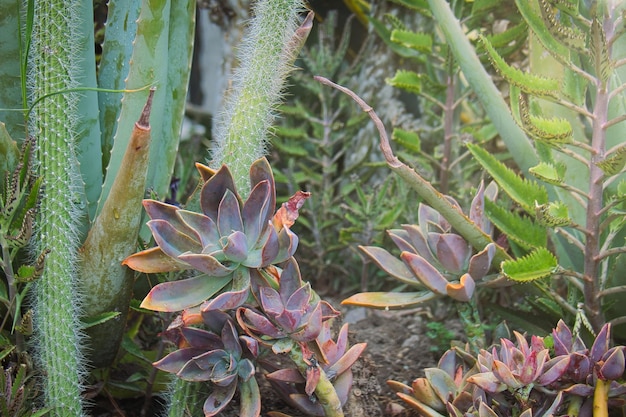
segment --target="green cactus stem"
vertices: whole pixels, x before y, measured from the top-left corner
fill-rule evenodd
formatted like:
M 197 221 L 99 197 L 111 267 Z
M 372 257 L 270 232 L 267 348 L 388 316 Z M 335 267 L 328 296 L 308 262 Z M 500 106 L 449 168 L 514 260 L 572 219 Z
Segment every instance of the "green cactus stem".
M 77 12 L 83 2 L 77 1 L 49 0 L 35 3 L 29 74 L 32 102 L 46 95 L 33 109 L 29 122 L 30 134 L 37 139 L 38 174 L 42 178 L 44 191 L 36 222 L 38 230 L 36 253 L 50 249 L 43 275 L 36 284 L 35 299 L 35 328 L 37 344 L 37 359 L 46 377 L 42 381 L 46 405 L 52 408 L 51 416 L 82 416 L 81 381 L 84 370 L 80 348 L 82 344 L 80 317 L 81 298 L 77 291 L 76 275 L 77 249 L 80 242 L 78 231 L 81 210 L 77 206 L 83 200 L 75 150 L 77 134 L 76 93 L 62 92 L 76 86 L 75 75 L 76 69 L 75 44 L 80 39 L 75 32 L 78 18 Z
M 228 165 L 233 175 L 237 188 L 245 199 L 249 192 L 248 171 L 252 162 L 263 156 L 265 152 L 267 133 L 276 113 L 276 106 L 280 100 L 287 75 L 291 71 L 293 62 L 308 35 L 312 26 L 313 15 L 311 12 L 298 28 L 298 13 L 305 8 L 301 0 L 260 0 L 254 5 L 253 19 L 245 37 L 238 56 L 240 64 L 233 77 L 233 88 L 227 96 L 222 115 L 217 119 L 214 133 L 215 145 L 212 151 L 212 166 L 217 169 L 222 164 Z
M 109 365 L 115 357 L 123 335 L 133 282 L 134 272 L 121 265 L 121 261 L 134 251 L 141 221 L 142 207 L 141 203 L 146 183 L 150 144 L 150 129 L 149 120 L 154 90 L 152 88 L 142 113 L 133 130 L 119 170 L 103 208 L 93 224 L 81 250 L 80 268 L 82 275 L 91 277 L 81 283 L 84 294 L 84 317 L 93 317 L 109 312 L 117 312 L 120 316 L 87 329 L 91 347 L 91 365 L 101 367 Z

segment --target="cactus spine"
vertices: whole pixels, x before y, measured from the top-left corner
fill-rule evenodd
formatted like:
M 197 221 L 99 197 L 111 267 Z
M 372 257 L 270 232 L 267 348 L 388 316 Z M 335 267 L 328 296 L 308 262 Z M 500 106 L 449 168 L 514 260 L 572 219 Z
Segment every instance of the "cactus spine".
M 79 319 L 80 299 L 76 292 L 76 261 L 79 242 L 78 221 L 80 211 L 77 206 L 83 199 L 75 152 L 76 94 L 63 91 L 76 86 L 73 50 L 73 44 L 78 38 L 75 33 L 77 14 L 81 1 L 48 0 L 35 2 L 35 10 L 29 73 L 29 86 L 31 93 L 31 102 L 46 95 L 34 108 L 29 121 L 29 131 L 37 140 L 38 172 L 43 181 L 44 191 L 37 220 L 39 252 L 46 248 L 51 250 L 47 258 L 44 273 L 36 285 L 35 308 L 35 325 L 38 359 L 45 374 L 43 381 L 46 405 L 52 407 L 51 416 L 83 416 L 81 396 L 81 378 L 84 371 L 80 354 L 81 330 Z
M 228 164 L 237 187 L 246 196 L 249 191 L 249 169 L 253 161 L 265 154 L 267 132 L 276 113 L 276 105 L 280 100 L 287 76 L 292 68 L 292 64 L 310 29 L 311 21 L 299 28 L 298 13 L 304 9 L 302 0 L 259 0 L 254 6 L 253 19 L 244 38 L 238 57 L 239 65 L 233 76 L 233 87 L 225 101 L 224 110 L 218 117 L 214 130 L 215 145 L 212 151 L 212 166 L 217 169 L 222 164 Z

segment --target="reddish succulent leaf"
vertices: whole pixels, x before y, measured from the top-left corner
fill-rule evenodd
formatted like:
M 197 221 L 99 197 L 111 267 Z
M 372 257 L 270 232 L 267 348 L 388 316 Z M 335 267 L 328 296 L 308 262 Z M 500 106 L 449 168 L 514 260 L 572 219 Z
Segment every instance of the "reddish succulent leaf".
M 270 191 L 268 181 L 262 181 L 253 188 L 248 198 L 245 202 L 242 209 L 242 219 L 249 245 L 250 244 L 256 243 L 264 229 L 268 227 L 268 223 L 274 208 L 269 206 L 271 189 Z
M 420 402 L 414 397 L 410 395 L 405 394 L 401 392 L 397 392 L 396 395 L 410 406 L 418 411 L 422 415 L 433 417 L 445 417 L 444 415 L 438 412 L 432 408 Z
M 388 274 L 397 279 L 413 286 L 421 286 L 420 282 L 416 280 L 410 269 L 401 261 L 387 251 L 385 249 L 373 246 L 359 246 L 359 249 L 366 255 L 380 268 Z
M 301 383 L 305 383 L 305 378 L 301 375 L 299 371 L 293 368 L 287 368 L 283 369 L 280 369 L 265 375 L 267 379 L 283 382 L 297 384 Z
M 195 166 L 199 173 L 201 177 L 203 182 L 206 182 L 218 171 L 198 162 L 197 163 L 196 161 Z
M 247 299 L 249 295 L 249 288 L 245 288 L 240 290 L 224 292 L 225 293 L 220 294 L 205 304 L 203 306 L 203 311 L 218 310 L 228 310 L 235 309 L 244 304 Z
M 181 221 L 177 214 L 180 209 L 176 206 L 158 201 L 149 199 L 143 200 L 143 206 L 151 220 L 164 220 L 172 223 L 173 227 L 190 236 L 193 236 L 194 232 L 188 225 Z
M 233 271 L 233 270 L 225 266 L 214 257 L 208 254 L 194 253 L 186 253 L 179 256 L 178 259 L 185 262 L 194 268 L 206 274 L 211 277 L 224 277 L 230 275 Z
M 471 251 L 471 247 L 463 237 L 459 235 L 450 233 L 440 234 L 433 233 L 428 236 L 429 244 L 436 254 L 438 262 L 440 263 L 445 271 L 456 274 L 461 273 L 466 267 Z
M 428 244 L 426 237 L 428 235 L 424 235 L 420 227 L 413 225 L 404 225 L 403 227 L 406 232 L 409 239 L 409 243 L 414 247 L 414 250 L 408 250 L 408 252 L 413 252 L 418 254 L 426 259 L 430 263 L 437 263 Z
M 506 389 L 506 385 L 502 383 L 496 377 L 493 372 L 482 372 L 473 375 L 467 378 L 467 381 L 476 385 L 487 392 L 494 393 L 500 392 Z
M 274 338 L 279 338 L 284 337 L 284 334 L 279 330 L 264 316 L 255 312 L 250 309 L 244 308 L 237 311 L 237 318 L 238 322 L 247 333 L 252 336 L 265 335 Z
M 213 386 L 210 394 L 205 401 L 203 408 L 203 410 L 205 417 L 209 417 L 214 416 L 223 410 L 226 405 L 231 401 L 237 388 L 237 384 L 231 384 L 230 386 L 224 387 L 217 386 Z
M 287 261 L 295 252 L 297 248 L 299 240 L 296 234 L 292 232 L 289 228 L 283 228 L 278 233 L 279 251 L 275 258 L 274 263 L 279 263 Z
M 347 402 L 349 395 L 353 382 L 353 375 L 351 371 L 346 371 L 341 374 L 333 381 L 333 385 L 337 394 L 339 401 L 343 405 Z
M 295 393 L 289 395 L 290 400 L 294 403 L 294 407 L 299 409 L 303 411 L 307 414 L 314 416 L 324 416 L 325 414 L 323 409 L 319 402 L 312 402 L 307 395 L 303 394 Z
M 387 380 L 386 383 L 394 392 L 398 392 L 410 395 L 413 393 L 413 389 L 407 385 L 403 383 L 393 380 Z
M 299 289 L 303 286 L 301 275 L 298 263 L 292 257 L 283 265 L 283 269 L 279 278 L 279 290 L 280 298 L 283 303 L 287 303 L 288 299 Z
M 464 274 L 460 279 L 460 283 L 448 283 L 446 287 L 446 291 L 449 296 L 458 301 L 464 302 L 468 302 L 472 298 L 475 288 L 475 282 L 469 274 Z
M 446 295 L 446 289 L 448 282 L 441 274 L 438 270 L 419 255 L 407 252 L 403 252 L 400 257 L 407 265 L 422 284 L 434 292 L 441 295 Z
M 284 311 L 284 305 L 282 301 L 278 292 L 272 288 L 266 287 L 261 287 L 259 294 L 259 301 L 261 305 L 263 312 L 273 318 L 280 316 Z
M 316 387 L 319 381 L 321 374 L 319 366 L 309 366 L 306 370 L 306 374 L 305 393 L 310 396 L 314 393 Z
M 359 343 L 354 345 L 338 360 L 330 366 L 326 372 L 331 378 L 337 375 L 340 375 L 349 369 L 356 361 L 360 356 L 365 349 L 367 345 L 366 343 Z
M 450 224 L 433 208 L 424 204 L 420 203 L 418 207 L 418 223 L 424 236 L 427 236 L 430 232 L 443 233 L 450 231 Z
M 172 312 L 181 311 L 189 307 L 195 306 L 200 304 L 211 297 L 219 291 L 230 281 L 230 277 L 212 277 L 210 278 L 205 275 L 199 276 L 178 281 L 164 282 L 153 287 L 142 303 L 140 307 L 152 310 L 166 312 Z
M 537 381 L 540 385 L 545 386 L 549 385 L 556 381 L 564 375 L 568 368 L 570 364 L 570 356 L 560 356 L 552 359 L 546 362 L 545 368 L 540 376 Z
M 285 305 L 285 309 L 292 311 L 304 311 L 308 307 L 311 300 L 311 287 L 309 282 L 299 288 L 286 300 Z M 282 299 L 283 294 L 281 294 Z M 281 287 L 282 290 L 282 284 Z
M 187 235 L 179 230 L 175 229 L 173 225 L 167 221 L 158 219 L 160 220 L 151 220 L 147 222 L 147 226 L 150 228 L 154 237 L 155 241 L 164 253 L 174 258 L 185 252 L 201 252 L 202 248 L 199 237 L 195 232 L 191 235 Z
M 227 190 L 229 190 L 234 193 L 236 189 L 234 183 L 231 173 L 224 164 L 203 186 L 200 193 L 200 203 L 203 213 L 214 220 L 217 220 L 218 208 L 220 203 Z
M 153 363 L 153 366 L 162 371 L 173 373 L 178 373 L 184 366 L 184 365 L 194 357 L 202 354 L 206 352 L 206 350 L 202 348 L 183 348 L 170 353 L 160 360 Z
M 156 273 L 176 271 L 190 269 L 189 265 L 167 255 L 158 247 L 154 247 L 134 254 L 126 258 L 122 263 L 124 265 L 134 270 L 145 273 Z
M 193 347 L 201 347 L 207 350 L 221 349 L 223 346 L 222 339 L 216 334 L 200 328 L 185 326 L 180 328 L 180 332 L 189 345 Z
M 427 378 L 417 378 L 412 382 L 411 387 L 411 392 L 414 397 L 422 403 L 431 408 L 441 411 L 445 411 L 445 402 L 442 402 L 439 396 L 435 391 Z
M 226 242 L 223 248 L 223 252 L 229 261 L 240 263 L 244 262 L 248 256 L 248 248 L 246 236 L 243 232 L 236 231 L 228 236 Z
M 222 330 L 221 335 L 221 339 L 224 345 L 224 349 L 232 355 L 237 359 L 241 358 L 242 353 L 242 349 L 239 341 L 237 331 L 234 326 L 233 320 L 228 320 L 225 324 Z
M 195 230 L 200 238 L 202 246 L 204 251 L 207 252 L 207 247 L 212 244 L 213 245 L 220 239 L 216 225 L 212 219 L 202 214 L 184 210 L 178 210 L 177 213 L 178 217 L 187 225 L 191 228 Z
M 321 307 L 319 303 L 318 303 L 315 308 L 310 314 L 309 316 L 305 318 L 306 322 L 300 322 L 301 330 L 297 332 L 290 334 L 290 338 L 297 341 L 302 342 L 309 342 L 315 340 L 318 336 L 322 328 L 322 318 Z
M 609 322 L 602 327 L 595 340 L 591 349 L 590 353 L 590 357 L 593 362 L 599 362 L 604 355 L 609 349 L 611 326 Z
M 491 263 L 495 255 L 496 251 L 496 245 L 493 243 L 489 243 L 481 252 L 477 253 L 470 258 L 468 272 L 475 280 L 479 280 L 483 278 L 488 272 L 491 266 Z
M 404 309 L 418 306 L 437 297 L 437 295 L 429 291 L 423 291 L 421 292 L 409 292 L 405 293 L 393 292 L 369 292 L 356 294 L 342 301 L 341 304 L 346 305 L 365 306 L 363 307 L 382 309 Z
M 623 376 L 625 368 L 624 346 L 619 346 L 610 349 L 603 357 L 600 368 L 598 372 L 598 377 L 604 380 L 618 380 Z
M 279 236 L 271 225 L 268 224 L 265 235 L 261 237 L 264 239 L 257 243 L 257 245 L 262 247 L 261 255 L 258 263 L 259 267 L 263 267 L 275 262 L 280 262 L 276 260 L 281 248 L 280 243 Z
M 220 235 L 222 236 L 226 236 L 236 231 L 240 231 L 243 232 L 243 221 L 240 210 L 239 201 L 236 195 L 227 189 L 220 203 L 218 209 L 217 221 L 216 221 Z

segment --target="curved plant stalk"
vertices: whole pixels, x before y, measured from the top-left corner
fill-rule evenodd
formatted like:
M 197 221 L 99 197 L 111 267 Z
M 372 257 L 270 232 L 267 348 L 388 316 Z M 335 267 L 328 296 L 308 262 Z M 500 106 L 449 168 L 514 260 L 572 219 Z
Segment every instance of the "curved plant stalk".
M 393 154 L 384 126 L 372 108 L 352 91 L 320 76 L 314 78 L 321 83 L 337 89 L 345 94 L 349 95 L 373 120 L 379 130 L 381 148 L 386 161 L 391 170 L 395 172 L 401 177 L 434 209 L 443 215 L 454 229 L 470 243 L 476 250 L 480 251 L 494 241 L 477 226 L 456 206 L 451 204 L 449 200 L 414 170 L 403 163 Z M 500 246 L 496 245 L 496 253 L 492 262 L 498 264 L 511 258 Z
M 52 408 L 51 416 L 82 416 L 81 381 L 84 370 L 81 351 L 82 341 L 81 325 L 79 320 L 81 303 L 78 291 L 76 269 L 79 240 L 78 229 L 81 213 L 76 204 L 82 200 L 76 152 L 77 93 L 53 94 L 40 102 L 34 108 L 29 121 L 29 131 L 37 140 L 38 173 L 43 179 L 44 194 L 37 217 L 38 233 L 35 251 L 51 250 L 46 261 L 45 271 L 36 285 L 35 318 L 35 330 L 38 343 L 38 360 L 46 375 L 42 381 L 46 404 Z M 33 33 L 29 61 L 29 69 L 32 91 L 31 100 L 56 92 L 76 87 L 75 49 L 78 38 L 75 32 L 76 21 L 80 18 L 76 11 L 83 2 L 54 0 L 35 3 Z

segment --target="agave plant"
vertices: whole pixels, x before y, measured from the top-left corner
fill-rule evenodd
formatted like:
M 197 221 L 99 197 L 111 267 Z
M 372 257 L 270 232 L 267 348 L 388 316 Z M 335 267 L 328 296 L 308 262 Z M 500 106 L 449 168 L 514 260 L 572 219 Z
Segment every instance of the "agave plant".
M 251 193 L 244 203 L 236 190 L 232 176 L 228 168 L 224 166 L 215 171 L 201 164 L 196 164 L 204 182 L 200 192 L 201 214 L 154 200 L 144 200 L 144 206 L 151 219 L 148 224 L 158 246 L 132 255 L 125 260 L 124 264 L 138 271 L 150 273 L 195 269 L 202 274 L 187 279 L 162 283 L 154 287 L 142 303 L 142 307 L 158 311 L 180 311 L 206 302 L 202 309 L 231 309 L 243 304 L 250 294 L 251 271 L 285 261 L 291 257 L 297 248 L 298 238 L 289 228 L 289 223 L 273 220 L 275 204 L 275 191 L 273 175 L 267 160 L 263 158 L 256 161 L 250 170 Z M 218 292 L 223 290 L 230 283 L 230 289 L 216 296 Z
M 435 209 L 420 203 L 418 211 L 418 225 L 404 225 L 402 229 L 392 229 L 387 232 L 401 252 L 400 260 L 383 248 L 362 245 L 359 249 L 379 267 L 394 278 L 420 291 L 409 293 L 364 293 L 353 296 L 343 301 L 344 304 L 361 305 L 377 308 L 404 308 L 416 305 L 440 296 L 448 296 L 458 301 L 467 302 L 472 298 L 477 282 L 486 277 L 497 250 L 495 243 L 490 243 L 476 253 L 470 243 L 460 235 L 455 233 L 448 221 Z M 485 235 L 491 235 L 493 228 L 490 221 L 486 217 L 484 207 L 485 194 L 493 200 L 497 191 L 495 185 L 484 188 L 481 183 L 470 209 L 469 218 Z M 449 202 L 460 210 L 458 203 L 450 197 L 446 197 Z
M 169 336 L 177 341 L 179 349 L 169 354 L 154 364 L 158 369 L 175 374 L 184 380 L 197 382 L 207 381 L 212 384 L 211 393 L 204 403 L 203 410 L 206 416 L 214 416 L 224 409 L 232 399 L 238 387 L 240 392 L 240 416 L 259 416 L 261 401 L 258 385 L 255 379 L 255 365 L 253 360 L 258 354 L 258 342 L 249 336 L 239 336 L 235 323 L 229 315 L 216 309 L 202 313 L 203 322 L 207 330 L 185 326 L 168 329 Z

